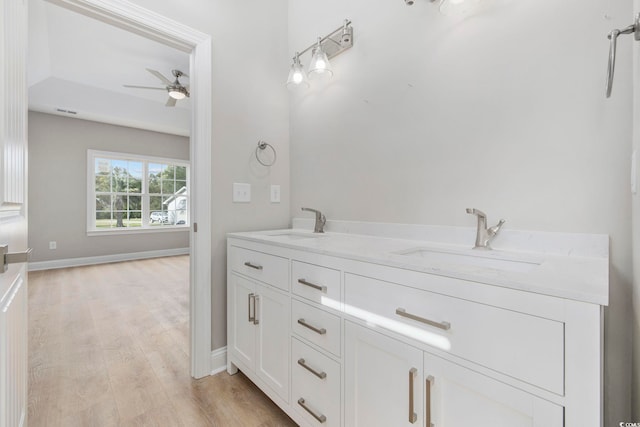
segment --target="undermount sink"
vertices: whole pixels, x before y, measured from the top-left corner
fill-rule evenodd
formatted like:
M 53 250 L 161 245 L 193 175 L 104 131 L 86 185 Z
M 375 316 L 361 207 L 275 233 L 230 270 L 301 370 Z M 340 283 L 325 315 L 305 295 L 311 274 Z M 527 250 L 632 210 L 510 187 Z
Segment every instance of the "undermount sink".
M 505 271 L 526 273 L 537 267 L 542 263 L 542 259 L 527 258 L 513 254 L 507 254 L 496 251 L 479 251 L 470 249 L 466 252 L 460 251 L 449 251 L 419 247 L 397 252 L 396 254 L 413 257 L 419 257 L 429 262 L 440 262 L 444 263 L 487 268 Z
M 277 232 L 266 234 L 263 236 L 277 240 L 292 240 L 309 239 L 323 237 L 325 236 L 323 234 L 307 232 L 297 231 L 299 232 L 289 231 L 284 231 L 280 232 Z

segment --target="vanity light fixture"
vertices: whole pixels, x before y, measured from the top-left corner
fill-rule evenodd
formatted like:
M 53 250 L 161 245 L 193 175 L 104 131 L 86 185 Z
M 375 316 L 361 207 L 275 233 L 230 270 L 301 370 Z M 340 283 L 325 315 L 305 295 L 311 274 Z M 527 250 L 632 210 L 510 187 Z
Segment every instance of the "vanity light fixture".
M 308 71 L 310 78 L 325 77 L 330 79 L 333 75 L 333 71 L 329 60 L 339 54 L 353 46 L 353 28 L 350 20 L 345 20 L 342 26 L 327 35 L 323 37 L 318 37 L 318 41 L 303 50 L 295 53 L 287 81 L 287 88 L 294 89 L 300 87 L 309 87 L 309 82 L 300 59 L 302 55 L 311 50 L 312 56 Z
M 291 66 L 287 82 L 287 86 L 289 89 L 293 89 L 297 87 L 302 87 L 309 88 L 309 83 L 308 78 L 300 61 L 299 54 L 297 51 L 293 59 L 293 63 Z
M 322 47 L 320 36 L 319 38 L 316 47 L 313 49 L 311 62 L 309 68 L 309 74 L 312 78 L 316 78 L 327 75 L 330 79 L 333 75 L 333 71 L 330 63 L 327 56 Z

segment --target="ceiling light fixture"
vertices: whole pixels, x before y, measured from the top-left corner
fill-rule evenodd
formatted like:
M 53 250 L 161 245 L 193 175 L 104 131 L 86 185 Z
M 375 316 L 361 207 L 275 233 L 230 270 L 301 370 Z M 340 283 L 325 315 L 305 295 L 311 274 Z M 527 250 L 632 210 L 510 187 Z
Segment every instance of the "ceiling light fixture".
M 300 61 L 300 56 L 312 49 L 312 56 L 308 71 L 311 78 L 325 77 L 330 79 L 333 75 L 333 70 L 329 61 L 332 58 L 353 46 L 353 27 L 351 27 L 351 21 L 345 20 L 342 26 L 324 37 L 318 37 L 318 41 L 303 50 L 295 53 L 287 81 L 287 88 L 292 89 L 300 87 L 309 87 L 309 82 L 306 74 Z
M 480 0 L 428 0 L 432 3 L 437 3 L 439 7 L 439 11 L 443 14 L 448 15 L 456 15 L 465 14 L 473 11 L 477 7 Z M 414 0 L 405 0 L 405 4 L 410 6 L 414 4 Z
M 174 87 L 170 87 L 168 92 L 169 96 L 177 100 L 183 99 L 187 96 L 187 92 L 185 88 L 181 86 L 172 86 Z

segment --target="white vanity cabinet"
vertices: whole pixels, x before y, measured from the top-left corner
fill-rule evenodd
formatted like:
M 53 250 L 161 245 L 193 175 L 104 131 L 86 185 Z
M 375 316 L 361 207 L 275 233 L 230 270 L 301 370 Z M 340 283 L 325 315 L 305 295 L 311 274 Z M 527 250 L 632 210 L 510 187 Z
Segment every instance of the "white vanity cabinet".
M 505 271 L 482 267 L 483 260 L 473 259 L 474 267 L 442 264 L 402 256 L 404 249 L 427 244 L 389 238 L 328 233 L 322 236 L 298 230 L 231 234 L 228 239 L 228 373 L 240 369 L 302 427 L 364 427 L 456 427 L 470 425 L 482 427 L 602 427 L 602 321 L 608 293 L 608 240 L 606 236 L 562 237 L 547 246 L 569 239 L 563 253 L 576 254 L 559 256 L 537 255 L 536 262 L 518 266 L 532 271 Z M 535 235 L 522 240 L 544 247 Z M 479 256 L 495 257 L 499 250 Z M 489 265 L 504 267 L 492 258 Z
M 255 376 L 269 387 L 267 394 L 272 396 L 274 392 L 286 403 L 289 399 L 289 347 L 290 343 L 289 326 L 289 312 L 290 302 L 289 295 L 276 288 L 242 276 L 231 270 L 228 276 L 228 290 L 229 336 L 228 357 L 250 377 Z M 259 266 L 268 271 L 274 266 L 263 261 Z M 245 259 L 246 251 L 240 251 L 229 257 L 241 256 Z M 287 283 L 288 273 L 285 268 L 285 275 L 279 283 Z
M 414 426 L 461 426 L 470 425 L 482 427 L 563 427 L 563 407 L 554 404 L 483 375 L 362 326 L 347 322 L 346 326 L 345 379 L 345 426 L 361 427 Z

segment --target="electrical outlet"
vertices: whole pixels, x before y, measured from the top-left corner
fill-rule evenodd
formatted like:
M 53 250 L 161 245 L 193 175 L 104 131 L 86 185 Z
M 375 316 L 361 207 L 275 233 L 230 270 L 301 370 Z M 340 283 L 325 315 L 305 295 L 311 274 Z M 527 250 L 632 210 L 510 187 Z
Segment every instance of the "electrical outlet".
M 245 203 L 249 203 L 251 200 L 251 185 L 246 183 L 233 183 L 233 202 Z
M 270 197 L 271 203 L 280 203 L 281 198 L 280 185 L 271 185 L 271 195 Z
M 49 248 L 50 250 L 54 250 L 57 249 L 57 242 L 55 241 L 50 241 L 49 244 Z

